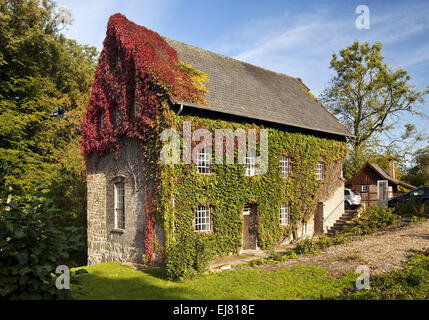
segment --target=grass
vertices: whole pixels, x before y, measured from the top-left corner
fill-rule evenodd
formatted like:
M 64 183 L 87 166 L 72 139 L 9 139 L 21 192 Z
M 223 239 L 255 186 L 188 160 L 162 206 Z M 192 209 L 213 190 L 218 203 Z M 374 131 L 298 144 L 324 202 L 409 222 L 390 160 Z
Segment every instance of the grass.
M 85 295 L 74 293 L 73 297 L 77 299 L 146 300 L 169 300 L 173 299 L 196 300 L 261 300 L 265 299 L 274 300 L 288 300 L 343 299 L 387 300 L 396 299 L 429 299 L 429 250 L 424 253 L 414 254 L 407 262 L 402 269 L 370 278 L 371 290 L 355 290 L 356 274 L 348 273 L 338 278 L 330 278 L 324 268 L 312 266 L 297 266 L 284 268 L 273 271 L 258 269 L 248 269 L 232 270 L 196 276 L 191 279 L 180 281 L 167 281 L 164 269 L 151 269 L 143 271 L 138 271 L 129 266 L 114 262 L 84 267 L 89 272 L 79 276 L 82 280 L 81 285 L 73 285 L 74 291 L 80 286 Z M 75 271 L 83 268 L 76 268 Z
M 110 299 L 114 300 L 127 299 L 161 300 L 176 299 L 196 300 L 194 299 L 211 300 L 215 299 L 230 300 L 267 299 L 271 300 L 282 299 L 292 300 L 297 299 L 333 299 L 341 295 L 344 290 L 352 291 L 356 275 L 349 274 L 337 279 L 329 278 L 326 270 L 319 267 L 299 266 L 280 269 L 273 272 L 259 269 L 245 269 L 200 275 L 190 279 L 179 281 L 167 281 L 164 269 L 152 269 L 144 271 L 138 271 L 129 266 L 114 262 L 84 267 L 89 272 L 80 276 L 83 282 L 80 286 L 85 295 L 74 294 L 75 299 Z

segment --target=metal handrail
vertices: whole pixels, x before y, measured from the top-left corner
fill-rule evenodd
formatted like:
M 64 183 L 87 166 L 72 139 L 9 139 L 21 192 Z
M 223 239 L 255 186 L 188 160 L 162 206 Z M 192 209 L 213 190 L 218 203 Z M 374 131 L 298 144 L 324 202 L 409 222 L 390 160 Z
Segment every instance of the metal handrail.
M 335 211 L 340 205 L 344 203 L 344 200 L 342 200 L 331 212 L 326 218 L 323 218 L 322 222 L 326 221 L 330 216 L 330 214 L 331 216 L 334 211 L 335 213 Z

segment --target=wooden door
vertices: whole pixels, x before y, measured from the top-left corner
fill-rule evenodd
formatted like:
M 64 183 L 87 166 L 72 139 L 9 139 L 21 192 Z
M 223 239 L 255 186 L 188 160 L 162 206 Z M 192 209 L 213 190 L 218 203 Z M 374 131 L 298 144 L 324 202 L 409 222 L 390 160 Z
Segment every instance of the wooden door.
M 256 205 L 252 204 L 246 204 L 243 209 L 243 236 L 242 234 L 243 242 L 243 250 L 253 249 L 257 249 L 257 237 L 256 214 Z
M 323 233 L 323 208 L 324 204 L 321 202 L 320 201 L 316 207 L 316 211 L 314 215 L 314 232 L 317 236 L 318 235 Z

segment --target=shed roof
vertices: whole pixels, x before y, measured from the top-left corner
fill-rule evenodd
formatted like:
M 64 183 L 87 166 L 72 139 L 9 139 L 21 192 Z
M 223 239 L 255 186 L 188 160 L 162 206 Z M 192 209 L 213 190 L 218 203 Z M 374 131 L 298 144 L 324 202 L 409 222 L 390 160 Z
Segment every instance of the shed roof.
M 383 179 L 388 180 L 391 184 L 400 185 L 410 190 L 412 190 L 416 189 L 416 187 L 412 185 L 408 184 L 393 177 L 382 167 L 376 164 L 372 163 L 368 161 L 359 171 L 354 177 L 355 177 L 367 167 L 371 168 L 371 169 Z M 346 182 L 346 184 L 350 184 L 353 179 L 353 177 Z

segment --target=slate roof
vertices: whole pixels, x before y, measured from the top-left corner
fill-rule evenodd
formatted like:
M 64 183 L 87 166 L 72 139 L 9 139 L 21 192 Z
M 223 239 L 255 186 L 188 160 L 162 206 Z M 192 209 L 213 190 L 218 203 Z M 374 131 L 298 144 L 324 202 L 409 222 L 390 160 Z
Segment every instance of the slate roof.
M 412 190 L 416 189 L 416 187 L 412 185 L 408 184 L 397 179 L 392 177 L 385 169 L 378 165 L 370 162 L 367 162 L 367 166 L 368 165 L 377 173 L 384 179 L 387 180 L 393 184 L 400 185 L 408 189 Z
M 166 38 L 167 43 L 176 50 L 179 59 L 206 73 L 210 80 L 207 86 L 208 92 L 206 98 L 208 102 L 208 106 L 200 106 L 196 104 L 188 103 L 183 103 L 192 107 L 281 124 L 344 136 L 352 136 L 348 130 L 335 117 L 303 90 L 303 83 L 296 78 L 284 74 L 278 73 L 193 46 Z

